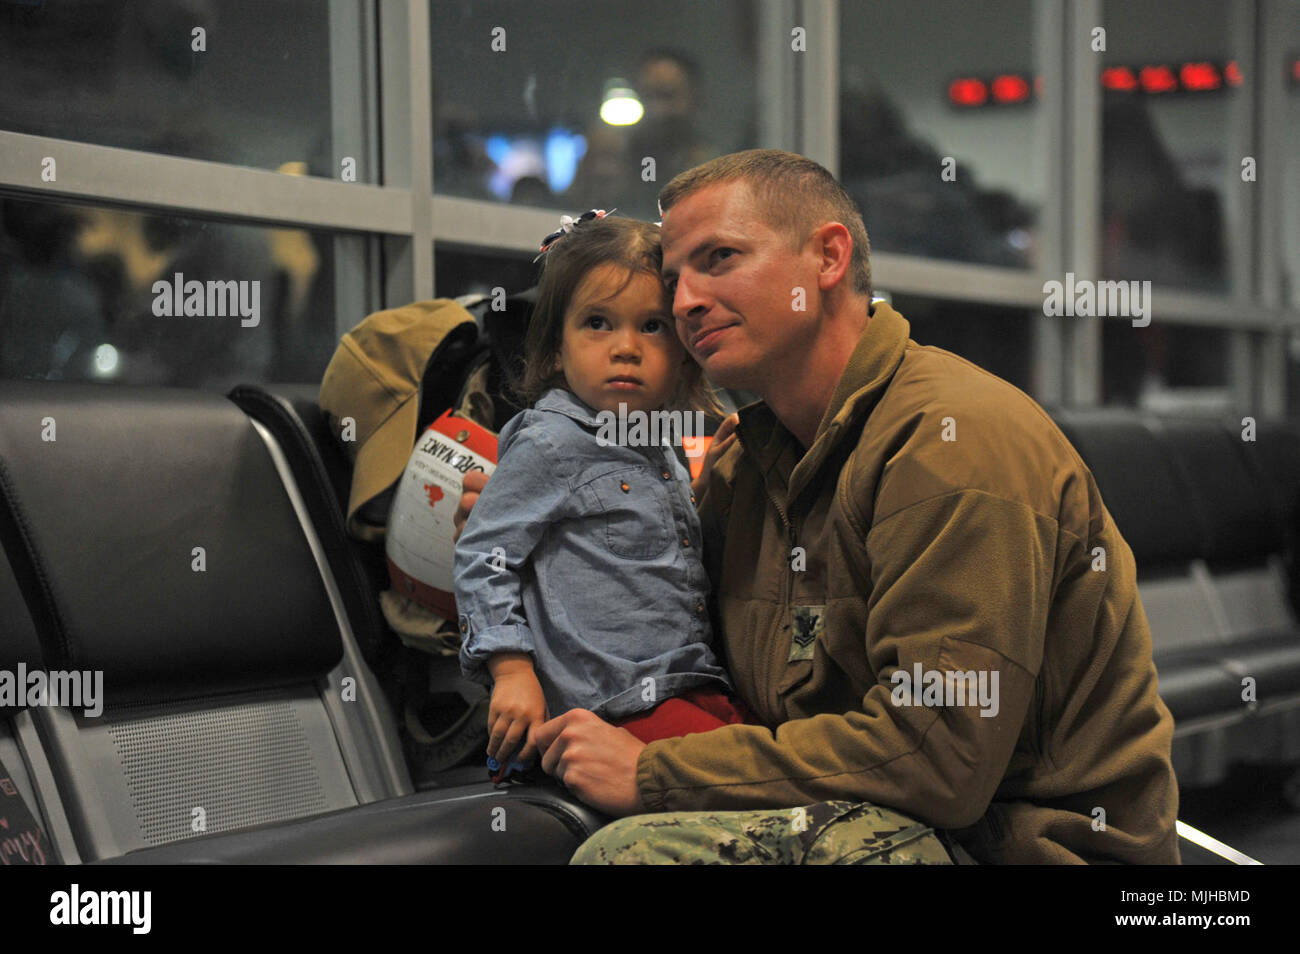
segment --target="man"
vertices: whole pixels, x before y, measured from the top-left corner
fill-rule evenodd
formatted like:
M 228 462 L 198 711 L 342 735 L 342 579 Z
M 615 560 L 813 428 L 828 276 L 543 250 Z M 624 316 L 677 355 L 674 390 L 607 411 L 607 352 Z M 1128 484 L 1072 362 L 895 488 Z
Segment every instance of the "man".
M 668 812 L 615 821 L 581 848 L 574 860 L 948 861 L 948 851 L 983 862 L 1177 862 L 1177 790 L 1169 756 L 1174 721 L 1157 694 L 1149 631 L 1136 588 L 1134 561 L 1080 459 L 1042 409 L 1016 388 L 948 352 L 912 343 L 905 319 L 882 301 L 872 305 L 867 235 L 856 208 L 824 168 L 792 153 L 755 150 L 714 159 L 675 178 L 662 192 L 664 268 L 679 336 L 716 386 L 755 391 L 763 400 L 741 410 L 737 443 L 717 461 L 700 507 L 718 634 L 738 691 L 767 725 L 738 725 L 646 745 L 580 709 L 551 720 L 536 732 L 544 767 L 588 803 L 615 815 Z
M 674 174 L 717 155 L 718 150 L 703 138 L 698 128 L 701 84 L 700 68 L 691 57 L 682 51 L 668 48 L 648 50 L 641 60 L 635 85 L 646 110 L 641 121 L 630 127 L 630 155 L 638 157 L 655 155 L 661 172 Z

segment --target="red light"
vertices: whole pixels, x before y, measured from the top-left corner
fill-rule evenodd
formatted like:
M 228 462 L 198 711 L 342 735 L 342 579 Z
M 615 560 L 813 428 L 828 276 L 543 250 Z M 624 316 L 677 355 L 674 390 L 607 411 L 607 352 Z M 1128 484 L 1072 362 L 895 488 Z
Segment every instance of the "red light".
M 1103 70 L 1101 76 L 1102 86 L 1109 90 L 1129 92 L 1138 89 L 1138 81 L 1132 70 L 1127 67 L 1110 67 Z
M 1229 61 L 1224 68 L 1224 77 L 1228 85 L 1235 87 L 1241 85 L 1243 79 L 1237 61 Z
M 952 81 L 949 88 L 949 98 L 954 105 L 965 107 L 978 106 L 984 104 L 987 98 L 987 89 L 984 82 L 976 78 L 960 78 Z
M 1013 74 L 1003 74 L 994 78 L 991 85 L 992 94 L 995 101 L 1002 103 L 1012 103 L 1025 102 L 1030 96 L 1030 85 L 1023 77 Z
M 1177 80 L 1173 71 L 1167 66 L 1143 66 L 1140 72 L 1140 82 L 1143 90 L 1149 93 L 1162 93 L 1177 89 Z
M 1221 85 L 1221 80 L 1217 69 L 1213 64 L 1206 62 L 1190 62 L 1182 65 L 1180 72 L 1180 77 L 1183 88 L 1192 91 L 1204 91 L 1218 89 Z
M 1295 81 L 1300 82 L 1300 60 L 1296 60 L 1293 64 L 1292 69 L 1292 76 Z

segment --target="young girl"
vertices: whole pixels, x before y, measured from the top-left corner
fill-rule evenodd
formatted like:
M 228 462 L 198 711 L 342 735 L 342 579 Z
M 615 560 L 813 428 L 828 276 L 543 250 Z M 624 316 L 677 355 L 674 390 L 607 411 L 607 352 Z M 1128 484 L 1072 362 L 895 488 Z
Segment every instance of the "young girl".
M 586 708 L 648 742 L 747 720 L 747 713 L 730 692 L 730 680 L 711 648 L 707 577 L 702 562 L 702 536 L 689 476 L 669 446 L 617 446 L 597 415 L 628 414 L 627 436 L 638 414 L 688 408 L 718 411 L 701 370 L 680 345 L 659 273 L 662 257 L 657 226 L 592 210 L 543 243 L 546 261 L 524 347 L 525 371 L 516 388 L 529 408 L 509 421 L 499 434 L 499 464 L 471 511 L 456 548 L 454 570 L 464 673 L 491 687 L 488 755 L 504 766 L 515 751 L 525 764 L 537 753 L 532 728 L 572 708 Z M 704 463 L 707 469 L 734 440 L 734 415 L 720 427 Z

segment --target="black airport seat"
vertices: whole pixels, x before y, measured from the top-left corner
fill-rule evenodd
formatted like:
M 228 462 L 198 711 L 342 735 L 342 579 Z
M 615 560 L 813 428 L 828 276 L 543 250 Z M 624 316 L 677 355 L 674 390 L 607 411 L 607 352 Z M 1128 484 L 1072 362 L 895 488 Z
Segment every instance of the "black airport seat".
M 222 396 L 199 391 L 47 382 L 2 382 L 0 386 L 0 538 L 7 560 L 0 568 L 0 663 L 102 673 L 102 714 L 49 704 L 3 715 L 0 754 L 12 753 L 28 769 L 23 780 L 63 861 L 563 861 L 603 820 L 559 793 L 542 790 L 496 793 L 485 783 L 460 791 L 414 792 L 397 740 L 393 716 L 353 637 L 358 582 L 339 561 L 338 526 L 318 522 L 307 502 L 323 490 L 300 486 L 302 451 Z
M 317 401 L 318 389 L 308 384 L 241 384 L 228 394 L 253 420 L 270 429 L 283 446 L 320 533 L 337 541 L 331 551 L 342 566 L 337 570 L 356 582 L 356 605 L 348 605 L 348 614 L 354 614 L 354 629 L 369 635 L 359 643 L 396 715 L 409 767 L 418 789 L 459 784 L 469 774 L 483 775 L 482 749 L 486 743 L 486 710 L 476 703 L 484 698 L 483 688 L 463 678 L 456 655 L 433 655 L 404 644 L 379 611 L 379 595 L 390 585 L 383 541 L 360 541 L 345 533 L 344 520 L 353 464 L 342 449 Z M 479 767 L 477 774 L 466 758 Z
M 20 590 L 2 546 L 0 546 L 0 672 L 12 680 L 14 699 L 0 698 L 0 773 L 11 779 L 22 802 L 40 829 L 40 849 L 32 854 L 33 860 L 43 850 L 49 863 L 59 863 L 58 841 L 51 840 L 50 813 L 44 810 L 40 797 L 43 789 L 33 778 L 20 737 L 23 732 L 34 738 L 34 728 L 27 706 L 28 673 L 44 670 L 38 638 L 29 616 Z M 0 487 L 3 487 L 4 473 L 0 468 Z M 18 833 L 5 832 L 5 837 Z
M 495 864 L 564 865 L 584 840 L 604 823 L 604 819 L 557 789 L 535 786 L 507 787 L 499 791 L 486 784 L 424 792 L 303 819 L 292 824 L 268 824 L 226 834 L 201 837 L 131 853 L 101 863 L 113 865 L 200 864 Z
M 1222 641 L 1209 621 L 1212 615 L 1208 594 L 1191 569 L 1204 552 L 1204 527 L 1187 487 L 1165 449 L 1154 438 L 1145 423 L 1129 411 L 1102 409 L 1083 411 L 1057 411 L 1053 416 L 1095 477 L 1105 507 L 1133 552 L 1138 569 L 1139 592 L 1149 622 L 1162 697 L 1178 723 L 1232 711 L 1240 706 L 1240 685 L 1221 667 L 1205 659 L 1204 652 L 1218 647 Z
M 1206 419 L 1159 418 L 1116 409 L 1054 411 L 1054 417 L 1096 478 L 1104 503 L 1136 556 L 1140 596 L 1150 625 L 1161 694 L 1176 720 L 1173 762 L 1183 781 L 1205 784 L 1221 781 L 1232 761 L 1290 765 L 1300 761 L 1300 628 L 1289 592 L 1288 568 L 1294 566 L 1296 500 L 1300 498 L 1300 449 L 1294 429 L 1279 423 L 1264 423 L 1253 435 L 1241 425 Z
M 282 450 L 311 520 L 323 545 L 335 578 L 348 584 L 340 587 L 353 633 L 366 661 L 374 668 L 385 667 L 396 641 L 381 615 L 376 597 L 384 568 L 381 548 L 353 540 L 346 535 L 343 521 L 350 481 L 351 463 L 330 436 L 325 418 L 316 402 L 316 389 L 305 385 L 287 385 L 273 391 L 258 385 L 239 385 L 227 396 L 257 423 L 270 431 Z
M 1288 532 L 1288 497 L 1294 498 L 1297 475 L 1283 467 L 1258 465 L 1265 460 L 1282 465 L 1290 442 L 1286 428 L 1270 422 L 1253 433 L 1239 421 L 1219 426 L 1204 421 L 1163 418 L 1152 422 L 1152 430 L 1174 459 L 1190 490 L 1205 531 L 1204 560 L 1206 581 L 1216 611 L 1215 620 L 1224 645 L 1216 654 L 1220 664 L 1234 676 L 1252 717 L 1229 728 L 1230 750 L 1235 761 L 1286 765 L 1300 762 L 1300 629 L 1290 597 L 1286 566 L 1294 556 L 1294 536 Z

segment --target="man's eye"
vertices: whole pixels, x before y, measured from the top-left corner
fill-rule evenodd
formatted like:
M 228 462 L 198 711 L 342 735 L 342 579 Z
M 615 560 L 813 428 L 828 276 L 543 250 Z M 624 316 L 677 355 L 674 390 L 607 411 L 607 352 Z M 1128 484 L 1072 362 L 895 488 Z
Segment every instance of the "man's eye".
M 735 249 L 725 248 L 720 248 L 712 251 L 711 256 L 715 261 L 718 260 L 718 256 L 722 256 L 728 259 L 734 253 Z

